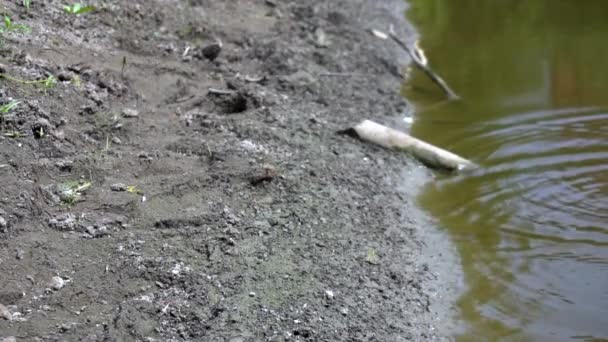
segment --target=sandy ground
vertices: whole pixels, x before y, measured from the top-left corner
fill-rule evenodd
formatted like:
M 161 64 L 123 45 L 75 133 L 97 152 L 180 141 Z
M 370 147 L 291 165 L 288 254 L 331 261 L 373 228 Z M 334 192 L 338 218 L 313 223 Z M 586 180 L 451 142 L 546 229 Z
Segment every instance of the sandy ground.
M 28 25 L 32 32 L 4 32 L 0 60 L 0 104 L 20 102 L 1 116 L 0 131 L 0 340 L 13 336 L 18 341 L 410 341 L 443 340 L 438 277 L 429 260 L 424 236 L 411 191 L 404 189 L 404 176 L 422 172 L 419 163 L 337 133 L 367 117 L 390 125 L 399 121 L 408 104 L 399 95 L 400 69 L 407 61 L 396 47 L 369 34 L 367 28 L 393 25 L 404 38 L 412 34 L 402 19 L 403 4 L 399 1 L 163 0 L 104 1 L 92 12 L 76 16 L 63 12 L 63 1 L 34 1 L 28 12 L 19 1 L 5 1 L 2 8 L 18 24 Z M 23 83 L 32 80 L 48 80 L 37 84 Z

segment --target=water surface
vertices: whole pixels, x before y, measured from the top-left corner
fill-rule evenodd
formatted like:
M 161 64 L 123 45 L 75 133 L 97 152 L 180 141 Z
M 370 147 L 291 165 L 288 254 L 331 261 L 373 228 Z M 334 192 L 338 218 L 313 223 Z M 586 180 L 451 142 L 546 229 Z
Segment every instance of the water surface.
M 461 255 L 468 289 L 459 301 L 460 315 L 467 329 L 458 337 L 462 340 L 608 341 L 608 1 L 598 0 L 489 1 L 485 0 L 412 0 L 408 16 L 421 32 L 421 43 L 433 67 L 465 100 L 460 102 L 442 103 L 442 93 L 419 72 L 404 88 L 406 95 L 416 105 L 416 120 L 411 134 L 474 160 L 482 166 L 478 170 L 457 176 L 442 176 L 427 186 L 420 198 L 422 206 L 430 211 L 450 233 Z

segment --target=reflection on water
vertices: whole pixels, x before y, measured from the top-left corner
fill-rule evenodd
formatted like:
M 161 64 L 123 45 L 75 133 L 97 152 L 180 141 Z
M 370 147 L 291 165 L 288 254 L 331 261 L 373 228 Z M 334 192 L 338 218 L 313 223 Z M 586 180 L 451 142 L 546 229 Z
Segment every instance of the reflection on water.
M 441 178 L 428 186 L 419 200 L 450 232 L 460 252 L 468 288 L 459 302 L 461 317 L 468 325 L 460 340 L 494 340 L 507 337 L 513 340 L 588 340 L 608 338 L 608 43 L 608 0 L 569 1 L 541 0 L 534 1 L 430 0 L 412 0 L 408 16 L 420 30 L 424 47 L 432 65 L 465 100 L 457 103 L 441 103 L 442 93 L 420 73 L 405 86 L 406 96 L 416 103 L 417 115 L 412 134 L 453 151 L 480 164 L 482 168 L 466 174 Z

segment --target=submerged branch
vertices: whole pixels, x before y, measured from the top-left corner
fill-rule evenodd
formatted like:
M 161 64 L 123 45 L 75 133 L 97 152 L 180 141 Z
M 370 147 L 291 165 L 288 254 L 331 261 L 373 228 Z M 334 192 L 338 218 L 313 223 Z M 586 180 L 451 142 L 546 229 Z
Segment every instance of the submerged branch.
M 389 32 L 387 35 L 408 53 L 412 59 L 415 65 L 420 69 L 436 84 L 443 90 L 450 100 L 456 100 L 461 99 L 447 84 L 442 78 L 430 69 L 430 67 L 421 61 L 416 54 L 410 47 L 396 36 L 393 32 Z

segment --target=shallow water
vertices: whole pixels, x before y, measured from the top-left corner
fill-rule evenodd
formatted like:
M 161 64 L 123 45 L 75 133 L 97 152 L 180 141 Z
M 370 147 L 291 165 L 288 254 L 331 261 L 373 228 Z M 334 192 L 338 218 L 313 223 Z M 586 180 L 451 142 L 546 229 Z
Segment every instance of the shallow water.
M 467 288 L 458 305 L 464 328 L 459 340 L 484 341 L 490 340 L 593 341 L 608 337 L 608 1 L 598 0 L 574 1 L 554 1 L 412 0 L 408 15 L 422 35 L 421 44 L 433 67 L 465 100 L 460 102 L 442 102 L 442 93 L 420 73 L 416 72 L 404 88 L 405 95 L 416 105 L 416 119 L 412 128 L 413 135 L 455 152 L 480 164 L 480 169 L 456 176 L 441 176 L 427 186 L 420 197 L 421 205 L 432 213 L 449 232 L 461 256 Z

